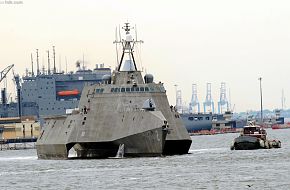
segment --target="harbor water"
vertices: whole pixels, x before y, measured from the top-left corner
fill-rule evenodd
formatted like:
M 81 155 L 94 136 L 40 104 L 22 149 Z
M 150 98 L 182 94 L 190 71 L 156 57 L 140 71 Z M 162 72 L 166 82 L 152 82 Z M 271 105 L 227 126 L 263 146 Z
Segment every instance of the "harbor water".
M 100 189 L 224 189 L 290 189 L 290 129 L 286 129 L 276 130 L 268 129 L 268 139 L 279 139 L 282 143 L 282 148 L 278 149 L 235 151 L 230 151 L 230 146 L 235 137 L 239 135 L 238 133 L 203 136 L 193 136 L 190 154 L 177 156 L 146 158 L 76 160 L 37 160 L 36 149 L 18 150 L 0 151 L 0 189 Z

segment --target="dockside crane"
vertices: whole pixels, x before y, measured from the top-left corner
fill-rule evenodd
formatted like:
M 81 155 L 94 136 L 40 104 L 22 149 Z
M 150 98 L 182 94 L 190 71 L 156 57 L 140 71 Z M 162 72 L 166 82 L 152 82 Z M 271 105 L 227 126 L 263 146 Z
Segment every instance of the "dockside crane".
M 5 78 L 8 73 L 14 66 L 14 64 L 10 65 L 0 72 L 0 84 L 4 78 Z
M 1 88 L 1 102 L 3 106 L 4 111 L 3 115 L 4 117 L 7 116 L 7 101 L 6 88 L 5 86 L 2 90 Z M 14 64 L 10 65 L 0 72 L 0 84 L 3 80 L 4 79 L 5 79 L 10 70 L 14 67 Z
M 222 114 L 226 108 L 226 111 L 229 111 L 229 103 L 227 99 L 226 92 L 226 83 L 224 82 L 221 83 L 220 92 L 220 99 L 218 103 L 218 110 L 219 114 Z
M 176 96 L 176 103 L 175 108 L 178 113 L 182 113 L 183 112 L 182 103 L 182 97 L 181 90 L 178 90 L 177 87 L 179 85 L 173 85 L 175 86 Z
M 191 101 L 189 105 L 189 112 L 192 113 L 200 113 L 200 105 L 197 95 L 197 86 L 196 84 L 192 84 L 192 97 Z
M 214 113 L 214 104 L 211 93 L 211 83 L 207 83 L 206 86 L 206 98 L 203 104 L 204 106 L 204 113 L 206 113 L 210 112 Z M 208 108 L 210 109 L 207 109 Z
M 22 115 L 21 99 L 21 89 L 20 80 L 20 76 L 17 74 L 15 74 L 13 69 L 12 70 L 13 75 L 14 79 L 14 80 L 16 87 L 17 96 L 18 112 L 18 116 L 21 117 Z

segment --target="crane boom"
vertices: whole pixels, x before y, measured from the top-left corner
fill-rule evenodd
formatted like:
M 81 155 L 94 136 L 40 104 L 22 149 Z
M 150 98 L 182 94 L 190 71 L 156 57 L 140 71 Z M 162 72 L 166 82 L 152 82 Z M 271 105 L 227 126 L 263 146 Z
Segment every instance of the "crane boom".
M 5 78 L 9 71 L 13 68 L 14 64 L 10 65 L 0 72 L 0 84 L 4 78 Z

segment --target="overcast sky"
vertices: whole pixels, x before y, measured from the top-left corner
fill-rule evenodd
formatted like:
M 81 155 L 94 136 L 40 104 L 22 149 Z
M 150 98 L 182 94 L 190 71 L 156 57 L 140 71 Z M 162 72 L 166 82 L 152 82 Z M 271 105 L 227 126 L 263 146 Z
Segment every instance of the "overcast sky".
M 65 67 L 65 57 L 67 57 L 68 65 L 68 70 L 75 70 L 75 63 L 84 53 L 88 68 L 94 68 L 95 64 L 102 63 L 112 68 L 116 67 L 116 56 L 115 47 L 112 43 L 115 39 L 115 27 L 127 21 L 137 25 L 138 33 L 138 38 L 144 40 L 144 44 L 138 48 L 138 64 L 146 68 L 147 73 L 153 74 L 156 81 L 164 82 L 171 105 L 175 103 L 175 83 L 181 91 L 183 100 L 188 104 L 191 98 L 191 87 L 194 82 L 198 85 L 198 96 L 201 103 L 205 100 L 206 82 L 212 83 L 212 94 L 217 107 L 221 82 L 226 82 L 227 91 L 230 87 L 232 105 L 236 105 L 234 111 L 258 110 L 260 105 L 258 77 L 262 77 L 264 107 L 270 109 L 281 108 L 282 89 L 284 89 L 287 108 L 290 104 L 290 1 L 245 0 L 241 1 L 229 0 L 213 0 L 185 1 L 171 0 L 165 1 L 137 0 L 105 0 L 101 1 L 79 0 L 60 1 L 56 0 L 22 0 L 22 4 L 7 4 L 2 0 L 0 0 L 0 70 L 11 64 L 15 64 L 16 73 L 24 74 L 26 68 L 30 67 L 30 55 L 38 47 L 40 55 L 40 63 L 47 65 L 46 50 L 52 50 L 52 45 L 56 46 L 57 64 L 61 61 L 63 71 Z M 14 90 L 13 83 L 8 81 L 10 92 Z

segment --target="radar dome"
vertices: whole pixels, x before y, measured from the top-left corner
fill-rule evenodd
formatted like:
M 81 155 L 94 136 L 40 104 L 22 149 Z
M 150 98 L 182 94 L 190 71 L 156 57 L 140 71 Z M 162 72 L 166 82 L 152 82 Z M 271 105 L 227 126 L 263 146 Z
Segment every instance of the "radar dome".
M 153 83 L 153 80 L 154 78 L 152 74 L 146 74 L 144 77 L 145 83 Z
M 131 35 L 127 35 L 126 38 L 127 43 L 128 42 L 132 42 L 133 40 L 133 39 Z
M 150 111 L 154 111 L 156 107 L 156 105 L 153 99 L 150 98 L 150 99 L 145 100 L 143 104 L 142 109 Z
M 132 60 L 125 60 L 125 61 L 122 68 L 121 67 L 121 71 L 136 71 L 136 69 Z
M 112 83 L 111 82 L 111 75 L 104 75 L 102 78 L 103 83 L 108 84 Z

